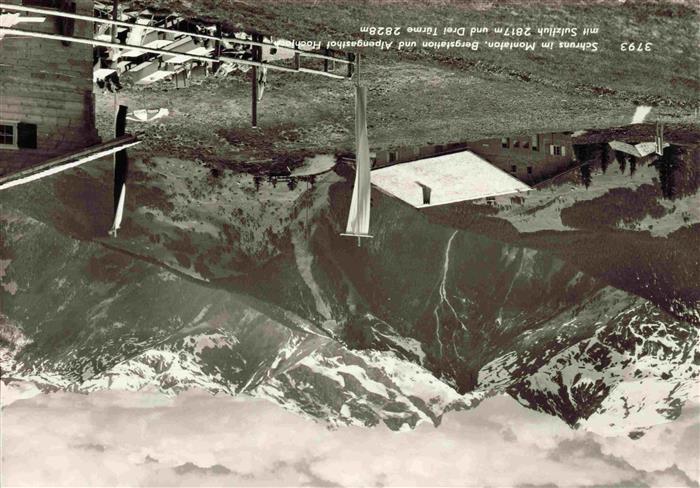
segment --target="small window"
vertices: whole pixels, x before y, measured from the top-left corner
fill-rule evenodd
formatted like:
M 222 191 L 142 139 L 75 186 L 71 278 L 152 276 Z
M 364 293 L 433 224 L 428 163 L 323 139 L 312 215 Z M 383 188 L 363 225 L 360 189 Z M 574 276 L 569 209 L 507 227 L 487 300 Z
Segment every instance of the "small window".
M 538 151 L 539 149 L 538 141 L 538 137 L 537 135 L 533 135 L 531 138 L 531 147 L 533 151 Z
M 531 175 L 533 171 L 533 170 L 532 166 L 528 166 L 527 169 L 527 173 Z
M 553 155 L 559 156 L 562 155 L 562 148 L 561 146 L 551 145 L 550 150 L 550 154 Z
M 516 148 L 518 148 L 520 144 L 518 140 L 515 140 L 513 143 L 513 147 Z
M 0 122 L 0 147 L 4 149 L 17 148 L 17 124 L 8 122 Z
M 529 142 L 525 141 L 522 146 L 524 149 L 528 149 L 529 147 Z
M 396 162 L 398 158 L 398 152 L 396 151 L 392 151 L 390 152 L 389 153 L 389 162 Z
M 510 143 L 509 138 L 501 138 L 501 144 L 503 148 L 508 148 L 510 147 Z
M 37 125 L 35 124 L 10 121 L 0 121 L 0 148 L 5 149 L 37 149 Z
M 516 165 L 512 165 L 511 167 L 511 171 L 512 173 L 516 173 L 517 171 L 517 167 Z

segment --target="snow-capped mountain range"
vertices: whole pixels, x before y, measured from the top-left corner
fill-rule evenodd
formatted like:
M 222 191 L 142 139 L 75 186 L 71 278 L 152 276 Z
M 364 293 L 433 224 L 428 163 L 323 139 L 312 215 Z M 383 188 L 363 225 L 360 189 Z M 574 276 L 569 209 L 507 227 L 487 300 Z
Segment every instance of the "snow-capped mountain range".
M 381 422 L 398 431 L 426 421 L 436 425 L 449 410 L 472 408 L 489 395 L 506 391 L 525 406 L 558 416 L 574 427 L 639 436 L 650 426 L 677 418 L 686 399 L 697 396 L 700 365 L 697 327 L 672 316 L 641 297 L 613 287 L 547 252 L 509 244 L 438 223 L 378 193 L 373 196 L 374 239 L 362 247 L 339 236 L 351 187 L 342 175 L 328 173 L 311 188 L 281 189 L 263 188 L 263 199 L 242 176 L 226 176 L 206 193 L 186 186 L 199 184 L 195 174 L 185 185 L 156 179 L 160 162 L 144 171 L 131 194 L 151 196 L 140 209 L 132 204 L 121 239 L 107 240 L 87 224 L 108 211 L 76 205 L 76 179 L 99 186 L 107 167 L 42 183 L 46 197 L 15 191 L 3 206 L 1 280 L 3 295 L 0 353 L 4 389 L 15 382 L 31 382 L 44 391 L 59 389 L 88 392 L 104 389 L 156 390 L 172 394 L 195 387 L 217 394 L 244 394 L 272 400 L 290 410 L 332 425 L 374 425 Z M 44 205 L 54 197 L 59 205 Z

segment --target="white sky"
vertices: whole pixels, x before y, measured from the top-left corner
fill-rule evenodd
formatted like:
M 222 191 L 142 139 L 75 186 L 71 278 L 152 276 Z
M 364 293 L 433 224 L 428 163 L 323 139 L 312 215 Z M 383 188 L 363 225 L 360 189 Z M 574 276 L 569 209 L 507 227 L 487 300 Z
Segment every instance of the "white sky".
M 602 485 L 697 486 L 700 427 L 698 421 L 699 405 L 686 406 L 680 420 L 657 427 L 635 442 L 627 437 L 606 438 L 570 429 L 556 418 L 526 409 L 507 396 L 493 397 L 472 410 L 447 414 L 439 428 L 422 424 L 413 432 L 395 433 L 382 426 L 370 429 L 354 427 L 329 430 L 323 425 L 300 417 L 266 401 L 212 396 L 204 392 L 188 392 L 174 399 L 147 393 L 101 392 L 88 395 L 57 393 L 16 401 L 2 410 L 2 486 L 465 486 L 511 486 L 544 485 L 571 486 Z

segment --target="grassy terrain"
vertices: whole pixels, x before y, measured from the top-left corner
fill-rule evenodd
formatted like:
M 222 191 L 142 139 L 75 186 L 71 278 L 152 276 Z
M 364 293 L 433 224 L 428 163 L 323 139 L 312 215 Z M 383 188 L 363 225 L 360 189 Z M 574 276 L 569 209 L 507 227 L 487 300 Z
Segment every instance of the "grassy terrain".
M 266 0 L 250 3 L 229 0 L 221 2 L 188 2 L 189 8 L 177 2 L 162 2 L 162 6 L 220 20 L 229 20 L 231 28 L 257 30 L 266 34 L 299 39 L 323 41 L 353 39 L 370 36 L 360 32 L 360 26 L 404 26 L 400 39 L 451 39 L 443 36 L 430 37 L 406 33 L 406 26 L 445 26 L 492 27 L 525 26 L 598 27 L 599 53 L 584 53 L 574 50 L 536 50 L 530 53 L 481 49 L 475 52 L 467 50 L 434 51 L 428 48 L 403 52 L 403 57 L 412 60 L 423 59 L 441 65 L 451 65 L 462 68 L 501 72 L 558 86 L 577 87 L 597 93 L 611 91 L 641 98 L 646 97 L 677 101 L 685 97 L 697 97 L 697 12 L 685 5 L 643 2 L 620 4 L 616 2 L 567 4 L 563 2 L 507 2 L 489 6 L 475 2 L 361 2 L 348 0 L 343 2 L 291 2 Z M 620 42 L 653 42 L 652 52 L 636 55 L 620 51 Z M 391 61 L 396 59 L 395 52 L 387 53 L 365 50 L 369 60 Z M 478 39 L 511 40 L 491 33 Z M 537 36 L 517 38 L 531 40 Z
M 506 4 L 438 2 L 320 2 L 310 3 L 265 1 L 253 3 L 228 0 L 218 2 L 151 1 L 148 5 L 221 22 L 231 30 L 256 30 L 275 37 L 302 40 L 351 40 L 359 37 L 361 25 L 442 26 L 598 26 L 600 50 L 594 53 L 568 49 L 496 50 L 483 47 L 477 51 L 420 49 L 408 51 L 364 49 L 362 77 L 369 90 L 369 131 L 372 150 L 402 145 L 465 141 L 499 135 L 610 126 L 629 123 L 635 105 L 642 103 L 656 105 L 649 118 L 677 122 L 694 122 L 698 100 L 697 13 L 686 5 L 659 3 L 629 4 Z M 120 93 L 120 102 L 135 108 L 169 107 L 173 115 L 156 126 L 130 126 L 144 136 L 143 152 L 181 156 L 225 167 L 246 162 L 294 161 L 311 152 L 343 152 L 353 148 L 353 95 L 351 82 L 301 74 L 270 72 L 268 90 L 259 106 L 259 130 L 250 129 L 250 85 L 248 72 L 221 79 L 206 79 L 202 85 L 176 91 L 168 81 L 143 89 L 130 88 Z M 112 123 L 113 96 L 98 96 L 98 117 L 102 134 L 108 134 Z M 650 53 L 624 53 L 618 48 L 622 40 L 652 42 L 654 47 Z M 494 34 L 485 34 L 480 40 L 497 40 Z

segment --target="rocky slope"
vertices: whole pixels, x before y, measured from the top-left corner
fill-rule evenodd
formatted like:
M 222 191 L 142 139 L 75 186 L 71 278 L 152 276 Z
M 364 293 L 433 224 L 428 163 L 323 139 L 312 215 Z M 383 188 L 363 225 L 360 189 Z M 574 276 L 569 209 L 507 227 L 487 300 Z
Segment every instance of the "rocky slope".
M 13 190 L 2 209 L 3 268 L 2 381 L 29 380 L 46 390 L 155 389 L 173 394 L 196 386 L 218 394 L 245 394 L 268 398 L 294 411 L 332 424 L 374 425 L 382 421 L 394 429 L 410 428 L 423 421 L 437 424 L 445 411 L 473 407 L 492 392 L 507 391 L 524 405 L 559 416 L 571 424 L 596 430 L 609 426 L 636 435 L 651 424 L 675 419 L 687 397 L 696 394 L 699 368 L 697 330 L 637 296 L 612 287 L 548 253 L 516 246 L 432 222 L 417 212 L 377 193 L 373 197 L 373 240 L 361 247 L 338 236 L 345 218 L 351 188 L 343 174 L 327 173 L 311 188 L 262 188 L 264 199 L 243 176 L 225 174 L 213 184 L 192 170 L 192 178 L 179 179 L 160 162 L 140 162 L 131 192 L 132 204 L 122 237 L 113 241 L 99 237 L 106 211 L 100 198 L 80 199 L 84 193 L 105 187 L 106 166 L 40 183 L 45 186 Z
M 538 183 L 534 190 L 519 198 L 502 197 L 492 205 L 468 202 L 448 207 L 435 207 L 424 211 L 432 221 L 481 234 L 517 245 L 545 251 L 610 285 L 647 299 L 682 321 L 700 324 L 700 262 L 696 250 L 700 240 L 700 148 L 697 141 L 697 130 L 674 135 L 683 141 L 666 148 L 674 157 L 665 163 L 653 154 L 629 163 L 606 147 L 609 140 L 643 141 L 653 139 L 652 124 L 613 129 L 603 134 L 582 135 L 579 139 L 597 137 L 599 142 L 586 144 L 596 156 L 587 161 L 588 170 L 586 179 L 578 166 L 582 161 L 572 161 L 573 169 L 550 180 Z M 607 148 L 607 158 L 603 158 L 602 146 Z M 517 155 L 513 155 L 513 163 L 518 163 Z

